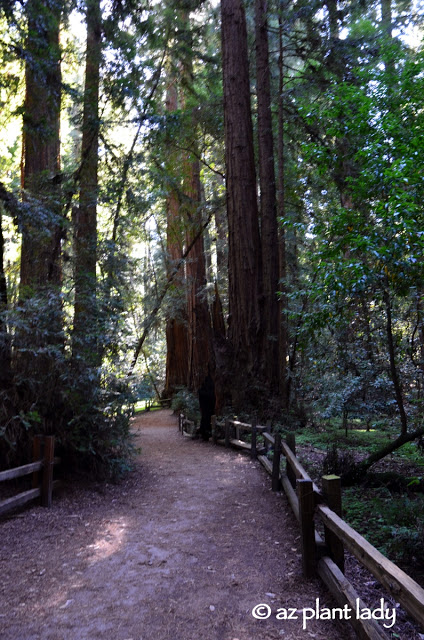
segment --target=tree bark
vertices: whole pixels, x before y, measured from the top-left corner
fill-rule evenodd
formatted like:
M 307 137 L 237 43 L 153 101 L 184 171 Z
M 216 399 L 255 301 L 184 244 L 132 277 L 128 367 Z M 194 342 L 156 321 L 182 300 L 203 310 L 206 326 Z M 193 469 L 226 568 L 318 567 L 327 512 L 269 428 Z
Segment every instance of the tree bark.
M 225 136 L 226 148 L 226 188 L 229 242 L 229 339 L 232 350 L 232 369 L 234 373 L 233 403 L 240 407 L 248 393 L 248 387 L 257 376 L 261 355 L 261 274 L 262 270 L 258 215 L 250 94 L 246 25 L 244 9 L 241 0 L 221 0 Z
M 186 266 L 187 284 L 188 346 L 188 388 L 194 391 L 198 390 L 208 374 L 212 373 L 213 363 L 211 320 L 206 292 L 206 269 L 203 234 L 197 238 Z M 188 222 L 187 243 L 188 245 L 202 225 L 200 183 L 200 168 L 198 160 L 188 158 L 189 182 L 184 190 L 191 210 Z
M 60 255 L 61 223 L 60 190 L 58 176 L 60 169 L 60 129 L 61 77 L 59 33 L 62 10 L 62 0 L 51 0 L 44 2 L 37 0 L 29 0 L 26 7 L 28 28 L 25 73 L 26 90 L 24 108 L 22 166 L 21 180 L 29 206 L 29 211 L 23 219 L 20 276 L 20 298 L 24 299 L 51 284 L 60 286 L 61 280 Z
M 387 283 L 383 294 L 386 313 L 386 331 L 390 365 L 390 375 L 393 384 L 401 422 L 401 433 L 403 436 L 407 434 L 408 427 L 407 418 L 404 405 L 402 389 L 398 373 L 396 362 L 395 346 L 394 346 L 392 322 L 392 314 L 390 296 Z
M 262 260 L 262 347 L 261 376 L 271 393 L 277 393 L 279 386 L 279 320 L 278 305 L 279 257 L 274 158 L 273 128 L 272 119 L 268 36 L 267 13 L 267 0 L 255 0 L 256 65 L 256 72 L 258 123 L 259 174 Z
M 76 209 L 74 217 L 75 289 L 74 321 L 72 347 L 74 360 L 79 359 L 86 364 L 94 366 L 98 364 L 97 313 L 96 286 L 97 238 L 98 160 L 99 132 L 99 99 L 100 71 L 102 55 L 102 20 L 99 0 L 86 0 L 87 41 L 82 136 L 82 155 L 83 161 L 79 178 L 79 205 Z
M 59 38 L 62 4 L 61 0 L 51 0 L 44 2 L 37 0 L 29 0 L 26 6 L 27 36 L 25 63 L 25 96 L 23 122 L 21 183 L 24 190 L 23 197 L 24 202 L 19 219 L 22 235 L 19 294 L 21 319 L 14 338 L 13 367 L 19 374 L 20 394 L 30 404 L 34 401 L 33 384 L 35 370 L 40 384 L 46 382 L 45 377 L 50 377 L 54 358 L 49 351 L 49 347 L 63 342 L 63 321 L 60 295 L 61 283 L 61 262 L 62 214 L 59 171 L 60 163 L 61 52 Z M 48 391 L 46 387 L 42 403 L 48 405 Z
M 226 214 L 225 208 L 217 207 L 215 211 L 215 223 L 217 236 L 216 241 L 216 253 L 217 273 L 219 282 L 223 279 L 227 282 L 227 277 L 228 262 L 226 253 L 227 243 L 227 236 L 228 228 Z
M 182 129 L 182 151 L 172 153 L 172 140 L 170 146 L 171 155 L 175 156 L 171 174 L 174 180 L 179 186 L 179 191 L 172 194 L 175 226 L 180 233 L 177 241 L 185 237 L 185 246 L 193 245 L 185 267 L 185 292 L 186 292 L 183 329 L 186 333 L 186 344 L 177 350 L 181 361 L 178 365 L 181 372 L 186 368 L 187 374 L 184 383 L 190 390 L 197 392 L 208 373 L 213 371 L 213 358 L 211 322 L 206 292 L 206 266 L 203 233 L 197 233 L 203 227 L 201 203 L 202 199 L 199 156 L 196 146 L 196 138 L 197 130 L 195 114 L 190 108 L 190 96 L 193 85 L 193 57 L 192 34 L 187 7 L 177 8 L 178 42 L 185 45 L 178 48 L 178 58 L 172 61 L 178 68 L 178 81 L 175 74 L 168 93 L 167 110 L 174 111 L 179 107 L 189 125 Z M 164 392 L 169 397 L 168 389 Z M 181 256 L 181 246 L 178 250 Z
M 207 280 L 203 232 L 195 242 L 186 266 L 187 290 L 188 344 L 188 376 L 187 385 L 190 390 L 197 392 L 208 374 L 213 374 L 212 326 L 206 291 Z M 186 131 L 182 163 L 183 171 L 183 202 L 181 203 L 180 214 L 186 225 L 186 245 L 189 245 L 202 226 L 202 195 L 199 156 L 196 136 L 198 131 L 195 114 L 190 108 L 189 100 L 193 85 L 193 52 L 192 34 L 188 12 L 184 9 L 181 13 L 184 40 L 187 44 L 181 66 L 181 106 L 184 111 L 188 110 L 191 127 Z
M 4 268 L 4 240 L 2 226 L 1 206 L 0 208 L 0 392 L 10 387 L 12 381 L 11 360 L 11 349 L 10 338 L 5 317 L 5 313 L 8 307 L 7 284 Z
M 384 31 L 390 40 L 393 36 L 393 31 L 392 8 L 392 0 L 381 0 L 381 23 Z
M 184 284 L 184 275 L 180 270 L 174 278 L 174 284 L 178 299 L 177 310 L 173 309 L 173 314 L 167 318 L 166 329 L 167 354 L 166 359 L 166 376 L 164 397 L 169 398 L 175 393 L 176 389 L 187 385 L 188 373 L 188 341 L 186 300 Z M 167 237 L 168 279 L 183 252 L 183 226 L 180 217 L 180 201 L 177 186 L 170 186 L 167 201 Z M 177 80 L 173 73 L 170 73 L 166 99 L 166 109 L 168 113 L 174 113 L 178 108 L 178 99 Z M 179 163 L 179 159 L 173 148 L 171 139 L 168 143 L 168 164 L 167 171 L 169 176 L 178 184 L 177 174 L 177 167 Z
M 285 228 L 280 225 L 278 239 L 279 251 L 279 373 L 280 392 L 283 406 L 287 411 L 289 407 L 289 400 L 287 370 L 288 348 L 288 308 L 287 285 L 286 241 Z M 285 197 L 285 151 L 284 128 L 284 50 L 282 17 L 280 13 L 279 18 L 279 89 L 278 112 L 278 180 L 277 199 L 278 215 L 281 220 L 285 220 L 286 216 Z

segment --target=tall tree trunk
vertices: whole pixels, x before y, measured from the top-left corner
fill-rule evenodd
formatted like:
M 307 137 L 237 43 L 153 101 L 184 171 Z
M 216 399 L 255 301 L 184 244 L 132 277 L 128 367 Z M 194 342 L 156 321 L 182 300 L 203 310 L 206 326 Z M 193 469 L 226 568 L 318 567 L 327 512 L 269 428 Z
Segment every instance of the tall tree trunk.
M 179 353 L 184 362 L 179 362 L 179 370 L 183 372 L 183 365 L 188 370 L 184 383 L 193 391 L 197 391 L 208 373 L 213 368 L 211 322 L 205 290 L 206 282 L 206 268 L 203 233 L 198 234 L 203 225 L 201 203 L 202 198 L 200 176 L 200 168 L 195 140 L 197 129 L 193 111 L 189 112 L 187 120 L 192 126 L 187 130 L 183 130 L 183 152 L 171 154 L 177 157 L 172 168 L 174 180 L 178 183 L 177 175 L 181 177 L 179 193 L 169 194 L 174 200 L 171 207 L 175 210 L 174 221 L 179 231 L 185 229 L 185 246 L 193 246 L 187 261 L 185 270 L 186 304 L 183 330 L 186 334 L 185 352 L 179 349 Z M 179 66 L 178 86 L 175 78 L 169 89 L 167 104 L 168 110 L 175 111 L 178 107 L 184 112 L 190 109 L 189 100 L 193 84 L 193 57 L 192 36 L 188 11 L 185 7 L 176 11 L 179 28 L 178 37 L 185 46 L 178 48 L 179 58 L 173 62 Z M 180 248 L 179 257 L 183 253 Z
M 186 301 L 184 287 L 184 273 L 180 271 L 175 278 L 174 283 L 178 301 L 177 313 L 167 318 L 166 329 L 167 354 L 166 361 L 166 376 L 164 396 L 171 397 L 177 388 L 187 385 L 188 373 L 188 342 Z M 167 243 L 168 265 L 168 277 L 183 254 L 182 225 L 180 218 L 180 205 L 178 191 L 176 185 L 171 185 L 167 199 Z M 170 114 L 178 110 L 178 93 L 175 75 L 171 73 L 166 98 L 166 109 Z M 177 155 L 172 148 L 172 141 L 169 141 L 168 160 L 168 174 L 177 182 L 175 174 L 178 163 Z
M 21 382 L 34 376 L 34 371 L 38 372 L 40 383 L 43 375 L 49 375 L 53 360 L 45 347 L 62 341 L 62 308 L 60 298 L 61 274 L 60 257 L 62 226 L 59 179 L 60 157 L 61 55 L 59 40 L 59 34 L 62 9 L 62 0 L 51 0 L 45 3 L 38 0 L 29 0 L 26 6 L 27 26 L 28 32 L 26 49 L 25 78 L 26 86 L 23 123 L 22 169 L 21 181 L 27 206 L 22 217 L 22 236 L 19 295 L 23 316 L 15 336 L 15 366 Z M 22 393 L 28 396 L 30 385 L 23 385 Z M 47 402 L 47 389 L 44 395 Z
M 417 301 L 416 305 L 417 319 L 418 334 L 419 346 L 419 368 L 421 372 L 422 381 L 424 381 L 424 326 L 423 307 L 424 295 L 420 288 L 417 292 Z
M 12 380 L 11 363 L 11 351 L 10 338 L 4 314 L 7 310 L 8 305 L 7 286 L 4 268 L 4 240 L 2 226 L 1 204 L 0 206 L 0 393 L 11 385 Z
M 352 195 L 349 180 L 356 172 L 356 168 L 352 161 L 354 150 L 351 140 L 347 134 L 337 138 L 335 142 L 336 156 L 336 160 L 334 172 L 334 179 L 340 195 L 340 202 L 341 206 L 347 209 L 353 209 Z M 331 72 L 334 74 L 334 82 L 338 84 L 342 84 L 344 80 L 346 72 L 346 62 L 345 57 L 341 55 L 341 51 L 338 42 L 340 39 L 340 31 L 338 15 L 338 4 L 337 0 L 326 0 L 326 6 L 328 11 L 329 53 L 327 63 Z M 344 119 L 344 114 L 340 114 L 340 119 L 342 123 L 341 129 L 343 130 Z
M 198 390 L 206 377 L 213 367 L 212 346 L 211 321 L 208 303 L 205 289 L 207 284 L 203 234 L 196 240 L 186 266 L 187 282 L 187 304 L 189 349 L 188 354 L 188 388 L 194 391 Z M 188 159 L 189 179 L 191 184 L 186 184 L 185 193 L 191 210 L 188 222 L 187 245 L 202 225 L 202 217 L 200 197 L 200 168 L 198 160 Z
M 384 62 L 387 75 L 387 94 L 390 102 L 395 93 L 396 75 L 396 61 L 395 54 L 393 50 L 393 25 L 392 0 L 381 0 L 381 23 L 383 35 L 383 41 L 388 45 L 388 49 L 384 56 Z
M 86 7 L 87 40 L 82 135 L 82 164 L 80 174 L 79 205 L 75 211 L 74 217 L 75 289 L 74 322 L 72 347 L 74 359 L 79 359 L 86 364 L 94 366 L 98 364 L 97 317 L 96 284 L 97 238 L 98 159 L 99 133 L 99 97 L 100 71 L 102 55 L 102 25 L 100 0 L 87 0 Z
M 227 250 L 227 237 L 228 227 L 225 208 L 216 207 L 214 217 L 217 237 L 216 238 L 216 262 L 218 283 L 219 285 L 222 281 L 227 282 L 227 278 L 228 262 L 226 250 Z
M 35 293 L 49 284 L 60 285 L 61 276 L 60 261 L 60 242 L 61 234 L 59 173 L 60 169 L 60 129 L 61 77 L 59 33 L 62 8 L 62 0 L 51 0 L 45 3 L 38 0 L 29 0 L 26 8 L 28 19 L 28 34 L 25 72 L 26 88 L 24 108 L 22 175 L 21 179 L 30 207 L 30 212 L 24 223 L 22 234 L 21 265 L 20 270 L 20 295 L 21 299 Z
M 261 252 L 259 231 L 250 93 L 246 25 L 244 9 L 241 0 L 221 0 L 225 135 L 226 149 L 226 185 L 229 240 L 229 339 L 232 350 L 232 361 L 234 376 L 233 401 L 236 406 L 241 406 L 248 393 L 248 387 L 257 376 L 261 345 Z
M 390 41 L 393 37 L 393 25 L 392 4 L 392 0 L 381 0 L 381 24 L 383 28 L 384 33 Z
M 188 342 L 188 374 L 187 387 L 193 391 L 198 391 L 208 374 L 213 372 L 213 356 L 211 320 L 206 292 L 207 277 L 204 244 L 204 233 L 198 236 L 186 265 L 187 292 Z M 198 130 L 194 111 L 190 109 L 190 95 L 193 85 L 193 51 L 192 34 L 188 12 L 184 9 L 181 13 L 182 28 L 185 46 L 181 62 L 181 107 L 183 111 L 189 110 L 190 127 L 186 132 L 182 162 L 183 172 L 182 199 L 180 214 L 186 225 L 186 246 L 190 244 L 202 226 L 202 193 L 196 135 Z
M 401 383 L 399 379 L 398 368 L 397 369 L 395 347 L 393 338 L 392 313 L 388 281 L 386 284 L 383 295 L 386 313 L 386 330 L 390 367 L 390 376 L 394 387 L 395 395 L 400 417 L 401 427 L 401 435 L 406 435 L 408 428 L 407 416 L 405 410 Z
M 273 138 L 273 128 L 272 121 L 267 17 L 267 0 L 255 0 L 256 63 L 256 78 L 257 90 L 259 169 L 262 259 L 262 335 L 263 339 L 262 356 L 262 378 L 266 383 L 270 392 L 277 393 L 279 385 L 279 334 L 278 299 L 277 295 L 279 275 L 278 236 Z
M 287 410 L 289 406 L 289 398 L 287 378 L 288 332 L 288 313 L 286 247 L 286 240 L 285 229 L 281 226 L 279 230 L 278 242 L 279 246 L 279 328 L 279 376 L 280 390 L 283 407 Z M 285 152 L 284 129 L 284 49 L 282 16 L 280 12 L 279 19 L 279 89 L 278 112 L 278 181 L 277 198 L 278 216 L 282 221 L 286 218 L 285 195 Z
M 338 11 L 338 0 L 326 0 L 326 5 L 328 13 L 329 33 L 331 43 L 330 44 L 331 49 L 333 49 L 335 42 L 339 37 Z

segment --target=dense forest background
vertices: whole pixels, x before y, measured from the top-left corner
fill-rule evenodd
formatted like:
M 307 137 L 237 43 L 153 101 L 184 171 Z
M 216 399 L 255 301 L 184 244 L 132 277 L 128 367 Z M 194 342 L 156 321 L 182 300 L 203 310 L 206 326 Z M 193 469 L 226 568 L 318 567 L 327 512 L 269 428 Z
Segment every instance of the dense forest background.
M 336 417 L 346 426 L 351 417 L 371 430 L 390 423 L 398 437 L 391 440 L 386 453 L 423 436 L 424 363 L 423 214 L 424 190 L 424 65 L 421 3 L 405 0 L 351 1 L 325 0 L 222 0 L 221 4 L 191 0 L 140 3 L 133 0 L 40 1 L 0 1 L 0 170 L 0 451 L 2 468 L 27 459 L 30 440 L 36 432 L 54 433 L 68 465 L 115 476 L 127 469 L 130 451 L 129 420 L 134 402 L 159 394 L 195 410 L 197 391 L 209 372 L 215 383 L 218 412 L 249 413 L 287 425 L 325 424 Z

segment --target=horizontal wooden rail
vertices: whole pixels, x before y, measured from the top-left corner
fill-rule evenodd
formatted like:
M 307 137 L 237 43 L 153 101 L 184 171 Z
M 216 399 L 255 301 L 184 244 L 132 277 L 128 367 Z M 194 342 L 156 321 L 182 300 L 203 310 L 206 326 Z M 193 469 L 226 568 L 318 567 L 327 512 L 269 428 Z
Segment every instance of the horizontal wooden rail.
M 275 439 L 271 434 L 267 432 L 263 432 L 263 438 L 272 445 L 276 444 L 275 443 Z
M 283 488 L 285 492 L 287 498 L 294 514 L 298 522 L 300 521 L 299 501 L 295 491 L 287 475 L 282 472 L 280 476 Z
M 388 559 L 328 507 L 324 505 L 317 505 L 317 513 L 327 527 L 340 538 L 349 551 L 374 575 L 394 598 L 399 601 L 408 613 L 424 627 L 424 590 L 414 580 Z
M 170 407 L 171 405 L 172 399 L 166 399 L 157 398 L 153 399 L 150 399 L 145 401 L 145 407 L 143 411 L 148 412 L 152 409 L 157 408 Z
M 235 427 L 238 427 L 240 430 L 245 431 L 252 431 L 252 424 L 245 423 L 234 420 L 229 420 L 230 424 Z M 255 425 L 258 432 L 265 432 L 267 428 L 266 426 L 259 425 Z M 218 424 L 216 425 L 220 424 L 222 423 L 216 423 Z
M 260 462 L 265 468 L 270 475 L 272 474 L 272 463 L 267 457 L 263 455 L 259 455 L 258 458 L 258 459 Z
M 43 461 L 41 460 L 11 469 L 0 472 L 0 482 L 2 481 L 19 478 L 37 471 L 41 470 L 43 466 Z
M 39 460 L 22 466 L 0 472 L 0 482 L 8 480 L 15 479 L 19 478 L 41 470 L 44 464 L 43 460 Z M 55 465 L 59 464 L 61 460 L 59 457 L 55 457 L 53 461 Z
M 0 503 L 0 515 L 2 515 L 8 511 L 14 508 L 21 506 L 34 499 L 41 496 L 41 488 L 39 487 L 21 493 L 5 500 Z
M 53 467 L 60 463 L 60 458 L 54 456 L 54 436 L 46 436 L 36 435 L 33 441 L 33 452 L 34 462 L 11 469 L 0 472 L 0 482 L 15 479 L 32 474 L 32 478 L 33 488 L 6 499 L 0 502 L 0 515 L 1 515 L 14 508 L 21 506 L 34 499 L 40 497 L 42 505 L 49 507 L 51 506 L 53 489 L 59 485 L 59 481 L 53 481 Z M 44 444 L 44 452 L 41 458 L 42 446 Z
M 241 449 L 249 450 L 250 452 L 251 447 L 250 443 L 247 443 L 239 439 L 230 439 L 230 444 L 235 447 Z
M 281 445 L 282 451 L 296 479 L 307 480 L 311 480 L 309 475 L 304 468 L 292 451 L 290 447 L 282 440 Z M 322 502 L 322 493 L 318 486 L 313 482 L 314 499 L 316 503 Z
M 317 572 L 339 605 L 343 606 L 347 604 L 354 613 L 357 609 L 358 603 L 361 610 L 365 608 L 365 605 L 354 588 L 337 566 L 329 557 L 323 557 L 318 560 Z M 389 636 L 378 624 L 374 619 L 359 619 L 354 614 L 349 621 L 351 624 L 360 640 L 388 640 Z

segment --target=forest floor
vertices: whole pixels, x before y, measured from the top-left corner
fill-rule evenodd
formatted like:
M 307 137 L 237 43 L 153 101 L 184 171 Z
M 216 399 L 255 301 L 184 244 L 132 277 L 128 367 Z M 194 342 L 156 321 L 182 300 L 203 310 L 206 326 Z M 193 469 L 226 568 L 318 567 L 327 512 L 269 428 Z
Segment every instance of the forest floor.
M 348 640 L 354 637 L 347 622 L 312 619 L 303 624 L 303 608 L 316 608 L 318 597 L 320 609 L 337 606 L 319 580 L 306 580 L 302 577 L 298 526 L 283 496 L 271 491 L 269 478 L 259 464 L 245 455 L 182 437 L 178 432 L 176 419 L 168 409 L 144 414 L 133 421 L 136 446 L 142 447 L 134 471 L 119 485 L 86 485 L 76 482 L 55 497 L 52 510 L 35 506 L 0 522 L 0 639 L 7 640 L 261 640 L 314 638 L 325 640 Z M 268 604 L 272 613 L 267 620 L 256 620 L 251 610 L 260 603 Z M 276 620 L 277 609 L 295 610 L 293 620 Z

